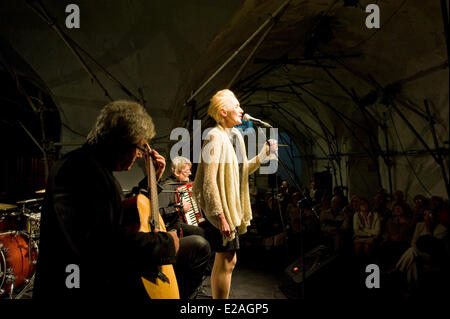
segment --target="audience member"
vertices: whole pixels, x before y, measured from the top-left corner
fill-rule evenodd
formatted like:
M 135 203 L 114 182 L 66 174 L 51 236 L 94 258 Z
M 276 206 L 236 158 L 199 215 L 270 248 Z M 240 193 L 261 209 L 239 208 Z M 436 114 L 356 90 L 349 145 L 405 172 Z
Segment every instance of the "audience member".
M 382 264 L 385 269 L 391 269 L 395 264 L 406 249 L 409 247 L 412 235 L 413 226 L 412 219 L 405 215 L 405 209 L 401 204 L 397 203 L 393 205 L 393 214 L 386 223 L 386 226 L 382 236 L 382 241 L 380 245 L 380 256 Z
M 348 253 L 350 256 L 353 251 L 353 217 L 359 210 L 360 202 L 360 198 L 358 195 L 354 195 L 351 199 L 349 204 L 348 204 L 343 208 L 343 212 L 349 222 L 349 228 L 347 233 L 344 239 L 344 244 L 346 249 L 345 253 Z
M 315 182 L 313 180 L 310 184 L 310 198 L 312 199 L 313 203 L 314 204 L 318 204 L 320 202 L 321 198 L 319 198 L 320 192 L 319 193 Z
M 330 194 L 326 191 L 325 191 L 322 196 L 320 201 L 318 204 L 314 204 L 314 201 L 313 204 L 314 205 L 313 207 L 314 211 L 320 216 L 322 212 L 330 208 L 330 204 L 331 200 Z
M 415 225 L 419 222 L 423 221 L 424 219 L 424 212 L 427 208 L 429 206 L 428 199 L 424 196 L 420 194 L 419 194 L 414 197 L 414 203 L 415 205 L 412 211 L 413 224 Z
M 288 205 L 291 201 L 289 191 L 289 185 L 287 181 L 288 180 L 283 180 L 279 188 L 278 193 L 276 197 L 277 202 L 280 206 L 283 217 L 285 220 L 286 216 L 285 213 Z
M 349 220 L 345 215 L 342 210 L 342 198 L 339 196 L 334 196 L 331 201 L 331 207 L 325 210 L 320 213 L 320 228 L 324 237 L 326 244 L 335 251 L 341 251 L 344 247 L 344 238 L 346 233 L 350 228 L 350 224 Z
M 391 216 L 391 211 L 388 207 L 387 194 L 381 192 L 376 194 L 375 198 L 374 211 L 377 212 L 380 219 L 381 233 L 383 233 L 385 224 L 387 221 Z
M 403 191 L 399 190 L 398 190 L 394 192 L 393 197 L 393 202 L 391 208 L 392 211 L 394 205 L 398 203 L 399 204 L 400 204 L 404 207 L 405 211 L 405 214 L 409 217 L 411 217 L 412 213 L 411 207 L 407 204 L 405 200 Z
M 349 204 L 344 207 L 343 210 L 343 212 L 352 222 L 353 218 L 354 214 L 355 214 L 360 210 L 359 208 L 360 202 L 360 198 L 358 195 L 354 195 L 351 199 Z
M 435 215 L 445 206 L 443 198 L 439 196 L 431 196 L 429 203 L 429 208 Z
M 360 211 L 354 215 L 353 219 L 354 241 L 354 249 L 355 255 L 360 255 L 362 254 L 367 257 L 371 257 L 372 251 L 380 234 L 380 222 L 379 217 L 377 213 L 370 210 L 368 201 L 365 199 L 360 199 Z
M 441 207 L 438 211 L 437 217 L 432 210 L 425 210 L 424 215 L 424 221 L 417 223 L 410 248 L 401 256 L 396 266 L 396 270 L 404 274 L 409 294 L 414 293 L 418 287 L 420 275 L 424 270 L 432 265 L 442 266 L 448 263 L 448 257 L 446 247 L 448 244 L 448 207 Z M 448 269 L 444 269 L 448 274 Z

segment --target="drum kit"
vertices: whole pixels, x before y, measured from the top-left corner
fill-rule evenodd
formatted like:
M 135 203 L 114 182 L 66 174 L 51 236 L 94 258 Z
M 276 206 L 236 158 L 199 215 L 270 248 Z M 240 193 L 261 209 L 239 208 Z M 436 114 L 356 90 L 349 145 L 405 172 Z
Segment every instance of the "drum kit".
M 0 203 L 0 298 L 18 299 L 25 298 L 31 291 L 33 286 L 37 260 L 40 229 L 40 223 L 42 204 L 43 198 L 35 198 L 16 202 L 17 205 Z M 40 190 L 35 193 L 43 194 L 46 190 Z

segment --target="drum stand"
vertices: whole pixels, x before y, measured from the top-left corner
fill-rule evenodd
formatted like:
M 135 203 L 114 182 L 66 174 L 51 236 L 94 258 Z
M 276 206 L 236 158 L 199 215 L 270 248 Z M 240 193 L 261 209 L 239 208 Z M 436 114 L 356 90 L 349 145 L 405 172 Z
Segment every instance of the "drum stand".
M 8 278 L 11 279 L 13 281 L 11 285 L 10 290 L 8 294 L 8 299 L 21 299 L 25 293 L 30 292 L 33 287 L 35 274 L 33 274 L 32 278 L 28 280 L 27 278 L 26 281 L 26 282 L 24 287 L 14 296 L 14 282 L 15 278 L 13 274 L 12 277 Z
M 30 292 L 31 292 L 32 288 L 33 288 L 34 282 L 35 274 L 33 274 L 32 278 L 28 280 L 27 278 L 26 281 L 28 281 L 22 289 L 14 298 L 14 299 L 21 299 L 25 293 Z M 13 299 L 13 298 L 11 298 L 12 294 L 12 288 L 10 294 L 10 299 Z

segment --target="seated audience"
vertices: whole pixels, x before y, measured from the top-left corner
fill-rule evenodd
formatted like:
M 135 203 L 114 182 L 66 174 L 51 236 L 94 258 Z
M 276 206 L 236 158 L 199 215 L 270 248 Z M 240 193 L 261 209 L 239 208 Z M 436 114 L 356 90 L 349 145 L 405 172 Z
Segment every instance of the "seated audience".
M 381 233 L 383 233 L 385 224 L 387 221 L 391 216 L 391 211 L 388 207 L 387 196 L 388 195 L 381 192 L 376 194 L 375 198 L 374 211 L 377 212 L 380 219 L 381 231 Z
M 353 216 L 354 246 L 354 251 L 357 256 L 362 254 L 367 257 L 371 257 L 372 251 L 380 234 L 380 222 L 378 214 L 375 212 L 370 211 L 368 201 L 365 199 L 360 199 L 360 211 Z
M 328 192 L 326 191 L 325 191 L 322 196 L 320 202 L 316 204 L 315 205 L 313 201 L 313 207 L 314 211 L 320 216 L 322 212 L 330 208 L 330 204 L 331 198 Z
M 404 197 L 404 193 L 400 190 L 398 190 L 394 192 L 393 197 L 393 202 L 391 208 L 392 211 L 394 205 L 398 203 L 399 204 L 403 205 L 403 206 L 405 210 L 405 214 L 410 217 L 411 217 L 412 213 L 411 207 L 407 204 L 405 199 Z
M 421 277 L 427 269 L 440 269 L 444 275 L 448 275 L 448 230 L 449 212 L 448 207 L 441 207 L 438 212 L 437 216 L 430 210 L 425 210 L 424 215 L 424 221 L 417 223 L 410 248 L 401 256 L 396 266 L 396 270 L 403 274 L 405 278 L 408 291 L 409 294 L 414 294 L 417 290 Z
M 419 194 L 414 197 L 414 203 L 415 205 L 412 211 L 413 224 L 415 225 L 419 222 L 423 221 L 424 219 L 424 212 L 428 207 L 429 206 L 428 199 L 424 196 L 420 194 Z
M 354 214 L 356 214 L 359 210 L 360 201 L 360 197 L 358 195 L 354 195 L 351 199 L 349 204 L 344 207 L 343 210 L 343 212 L 352 222 Z M 351 225 L 350 225 L 351 227 L 353 226 Z
M 341 251 L 344 247 L 344 242 L 345 234 L 350 230 L 350 224 L 349 220 L 345 215 L 342 210 L 342 198 L 339 196 L 334 196 L 331 201 L 331 206 L 329 209 L 325 210 L 320 213 L 320 228 L 326 244 L 335 251 Z
M 413 224 L 412 223 L 412 219 L 406 216 L 404 207 L 399 203 L 393 205 L 393 215 L 387 220 L 380 247 L 380 256 L 382 264 L 385 269 L 390 269 L 407 248 L 409 247 L 412 235 Z

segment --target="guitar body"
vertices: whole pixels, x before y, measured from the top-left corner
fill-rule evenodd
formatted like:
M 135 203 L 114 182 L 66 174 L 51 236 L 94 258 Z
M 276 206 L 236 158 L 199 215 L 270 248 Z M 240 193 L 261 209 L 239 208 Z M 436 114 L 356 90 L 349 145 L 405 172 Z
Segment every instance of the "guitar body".
M 151 299 L 180 299 L 178 286 L 174 270 L 172 264 L 158 266 L 159 272 L 160 275 L 155 278 L 141 278 L 147 293 Z M 159 230 L 164 232 L 166 231 L 164 222 L 158 211 L 156 216 L 152 216 L 150 205 L 150 201 L 144 194 L 139 194 L 134 197 L 136 206 L 138 211 L 139 219 L 140 223 L 138 231 L 147 233 L 152 231 L 149 222 L 152 218 L 159 218 Z

